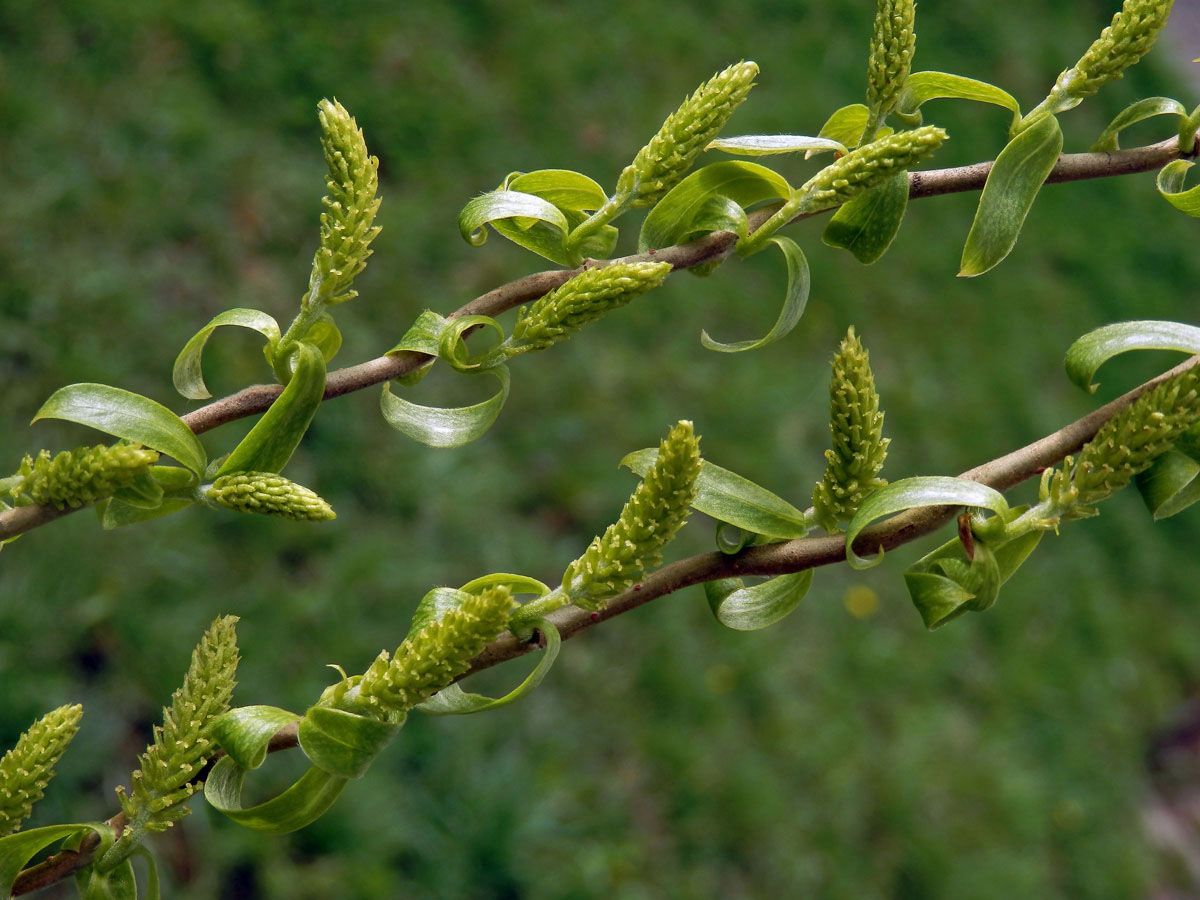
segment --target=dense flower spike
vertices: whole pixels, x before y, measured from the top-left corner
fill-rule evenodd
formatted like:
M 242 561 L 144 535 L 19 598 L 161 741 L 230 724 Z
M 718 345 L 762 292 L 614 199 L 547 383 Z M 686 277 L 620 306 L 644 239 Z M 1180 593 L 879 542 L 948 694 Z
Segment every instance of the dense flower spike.
M 833 374 L 830 389 L 832 448 L 825 452 L 827 465 L 822 481 L 815 486 L 813 504 L 818 523 L 828 532 L 838 531 L 838 522 L 850 519 L 868 494 L 886 485 L 886 480 L 878 477 L 886 456 L 889 440 L 882 437 L 883 413 L 879 411 L 879 399 L 869 361 L 869 356 L 851 326 L 832 361 Z
M 583 326 L 602 317 L 609 311 L 627 304 L 636 297 L 662 284 L 672 268 L 669 263 L 647 262 L 624 263 L 616 262 L 602 268 L 585 270 L 541 298 L 529 308 L 521 307 L 512 335 L 512 353 L 546 349 L 558 341 L 567 339 Z
M 1123 70 L 1137 63 L 1153 44 L 1169 17 L 1173 0 L 1125 0 L 1121 10 L 1074 66 L 1060 74 L 1046 102 L 1040 108 L 1050 106 L 1056 109 L 1066 109 L 1083 99 L 1096 93 L 1103 84 L 1122 77 Z
M 82 713 L 81 705 L 66 705 L 49 712 L 32 725 L 18 740 L 17 744 L 0 759 L 0 837 L 17 831 L 32 811 L 33 805 L 42 798 L 44 790 L 54 774 L 53 768 L 76 733 Z
M 936 126 L 923 126 L 914 130 L 898 132 L 859 147 L 820 171 L 800 188 L 797 194 L 804 197 L 808 212 L 841 205 L 884 181 L 896 173 L 913 167 L 938 149 L 947 138 L 947 132 Z
M 878 125 L 895 107 L 909 73 L 915 49 L 915 3 L 911 0 L 879 0 L 874 21 L 867 72 L 867 101 L 870 117 L 865 140 L 871 140 Z
M 380 204 L 378 197 L 377 158 L 369 155 L 362 132 L 353 118 L 338 101 L 323 100 L 318 107 L 322 133 L 322 146 L 328 169 L 326 181 L 328 194 L 323 200 L 325 211 L 321 214 L 320 247 L 314 258 L 309 297 L 318 297 L 325 306 L 340 304 L 358 295 L 351 287 L 354 278 L 364 269 L 371 252 L 369 246 L 381 229 L 373 224 Z
M 333 519 L 336 515 L 328 503 L 313 491 L 278 474 L 258 472 L 239 472 L 219 477 L 213 483 L 202 490 L 205 499 L 216 505 L 242 512 L 261 514 L 296 520 L 319 521 Z
M 695 91 L 664 123 L 657 134 L 640 150 L 622 178 L 632 174 L 634 195 L 631 205 L 636 208 L 652 206 L 685 176 L 698 156 L 719 132 L 737 107 L 747 96 L 759 71 L 755 62 L 744 61 L 724 69 Z
M 189 811 L 183 805 L 202 785 L 194 780 L 209 759 L 213 749 L 210 733 L 213 722 L 229 708 L 239 659 L 235 630 L 236 616 L 225 616 L 215 620 L 194 650 L 183 684 L 173 695 L 171 706 L 163 711 L 163 724 L 154 728 L 154 741 L 140 758 L 141 768 L 132 774 L 132 790 L 127 794 L 124 788 L 117 788 L 119 800 L 129 821 L 121 838 L 105 858 L 106 867 L 125 857 L 146 832 L 164 830 Z
M 680 421 L 660 444 L 657 460 L 624 507 L 617 521 L 592 542 L 584 554 L 567 567 L 562 583 L 572 602 L 586 609 L 600 609 L 611 598 L 632 585 L 645 569 L 661 564 L 661 552 L 687 520 L 701 466 L 697 437 L 690 421 Z
M 383 720 L 410 709 L 453 682 L 454 678 L 466 671 L 471 661 L 491 641 L 507 628 L 510 614 L 516 605 L 509 587 L 501 585 L 484 589 L 406 639 L 392 657 L 384 650 L 363 675 L 357 685 L 343 694 L 338 704 L 356 712 L 364 711 Z
M 36 458 L 25 457 L 17 474 L 23 481 L 11 480 L 17 493 L 23 493 L 40 505 L 52 504 L 58 508 L 79 507 L 111 496 L 118 490 L 130 484 L 159 459 L 159 453 L 137 445 L 119 444 L 112 446 L 80 447 L 70 451 L 63 451 L 52 458 L 48 450 L 41 450 Z

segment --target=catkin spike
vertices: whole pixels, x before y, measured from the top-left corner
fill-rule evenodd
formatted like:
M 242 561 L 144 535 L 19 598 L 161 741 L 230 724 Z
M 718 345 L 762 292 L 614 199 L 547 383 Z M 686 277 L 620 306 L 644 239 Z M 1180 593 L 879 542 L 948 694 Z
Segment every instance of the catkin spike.
M 16 832 L 31 813 L 33 807 L 42 797 L 45 789 L 54 774 L 54 767 L 77 732 L 82 712 L 82 705 L 63 705 L 44 715 L 19 737 L 17 745 L 0 758 L 0 837 Z
M 639 151 L 630 167 L 625 171 L 634 178 L 634 196 L 630 205 L 635 208 L 652 206 L 684 177 L 699 155 L 718 133 L 735 110 L 745 99 L 759 70 L 754 62 L 744 61 L 733 65 L 718 73 L 693 93 L 664 123 L 657 134 Z
M 128 794 L 122 786 L 117 789 L 119 801 L 129 821 L 126 832 L 135 844 L 145 832 L 164 830 L 189 811 L 183 804 L 202 786 L 195 779 L 207 762 L 213 748 L 210 732 L 214 720 L 227 711 L 234 687 L 238 657 L 235 628 L 237 616 L 224 616 L 215 620 L 194 650 L 182 686 L 173 694 L 171 706 L 163 709 L 163 724 L 154 728 L 154 740 L 140 758 L 140 769 L 132 774 L 132 787 Z
M 1049 105 L 1059 110 L 1065 109 L 1094 94 L 1107 82 L 1121 78 L 1125 69 L 1137 63 L 1150 49 L 1169 17 L 1173 0 L 1125 0 L 1121 10 L 1073 67 L 1061 73 L 1043 107 Z
M 947 132 L 936 126 L 923 126 L 916 129 L 894 133 L 857 148 L 820 171 L 799 189 L 798 194 L 804 196 L 808 212 L 843 204 L 899 172 L 913 167 L 938 149 L 947 138 Z
M 697 437 L 690 421 L 680 421 L 660 444 L 657 460 L 624 507 L 617 521 L 592 541 L 583 555 L 567 567 L 561 583 L 574 603 L 586 609 L 602 609 L 609 599 L 632 585 L 645 569 L 661 563 L 661 552 L 688 519 L 701 466 Z
M 120 443 L 112 446 L 81 447 L 52 456 L 48 450 L 41 450 L 36 457 L 25 456 L 17 475 L 24 479 L 17 490 L 27 495 L 35 503 L 43 505 L 52 504 L 61 510 L 67 507 L 76 508 L 111 496 L 117 491 L 129 485 L 159 459 L 159 453 L 139 445 Z
M 373 224 L 381 202 L 378 196 L 378 158 L 369 155 L 363 135 L 355 120 L 338 101 L 322 100 L 317 108 L 322 130 L 321 143 L 328 169 L 326 180 L 328 194 L 322 199 L 325 209 L 320 218 L 320 246 L 314 258 L 309 292 L 304 301 L 306 306 L 315 296 L 326 306 L 338 305 L 358 295 L 351 287 L 354 278 L 364 269 L 372 250 L 368 247 L 381 230 Z
M 638 296 L 662 284 L 672 268 L 670 263 L 646 262 L 625 263 L 618 262 L 599 268 L 585 270 L 541 298 L 528 308 L 521 307 L 512 334 L 512 353 L 546 349 L 558 341 L 566 340 L 583 326 L 600 318 L 611 310 L 623 306 Z
M 509 587 L 501 585 L 484 589 L 406 639 L 392 656 L 383 651 L 361 677 L 356 687 L 345 693 L 341 702 L 354 712 L 364 712 L 385 721 L 412 708 L 448 685 L 468 668 L 471 660 L 479 654 L 488 643 L 507 628 L 510 614 L 516 605 Z
M 870 112 L 870 121 L 877 125 L 895 108 L 910 70 L 915 48 L 915 3 L 911 0 L 878 0 L 871 41 L 867 75 L 867 105 Z M 875 135 L 869 133 L 868 140 Z
M 295 520 L 318 521 L 333 519 L 336 515 L 328 503 L 313 491 L 278 474 L 258 472 L 239 472 L 221 476 L 201 491 L 206 499 L 215 505 L 241 512 L 275 516 Z
M 838 530 L 838 523 L 851 518 L 867 495 L 887 484 L 886 480 L 878 477 L 886 456 L 889 440 L 882 437 L 883 413 L 879 411 L 879 399 L 869 361 L 869 354 L 851 326 L 832 361 L 833 374 L 830 389 L 832 448 L 825 452 L 827 465 L 823 478 L 814 488 L 813 503 L 818 523 L 830 534 Z

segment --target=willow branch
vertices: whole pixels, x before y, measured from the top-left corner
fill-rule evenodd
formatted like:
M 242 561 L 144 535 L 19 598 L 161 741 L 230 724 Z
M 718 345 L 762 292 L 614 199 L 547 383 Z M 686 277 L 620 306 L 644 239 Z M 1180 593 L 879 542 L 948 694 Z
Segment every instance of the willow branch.
M 729 577 L 783 575 L 843 562 L 847 559 L 844 535 L 793 540 L 747 548 L 733 555 L 710 551 L 663 566 L 617 597 L 602 611 L 590 612 L 574 607 L 565 607 L 548 617 L 565 640 L 661 597 L 693 585 Z M 984 484 L 1003 492 L 1055 465 L 1090 441 L 1104 424 L 1148 390 L 1200 363 L 1199 355 L 1146 382 L 1061 429 L 1016 450 L 961 473 L 958 477 Z M 925 507 L 908 511 L 864 530 L 855 543 L 855 551 L 864 557 L 891 550 L 938 530 L 956 516 L 961 507 Z M 92 834 L 77 851 L 62 851 L 22 872 L 14 884 L 13 896 L 29 893 L 64 879 L 89 864 L 100 841 Z M 507 632 L 487 646 L 459 679 L 542 648 L 540 642 L 525 641 Z M 269 753 L 298 747 L 296 723 L 281 728 L 269 743 Z M 105 823 L 119 830 L 125 823 L 121 813 Z
M 1149 146 L 1107 153 L 1063 154 L 1046 180 L 1047 184 L 1127 175 L 1156 170 L 1180 156 L 1177 136 Z M 323 399 L 331 399 L 408 375 L 429 362 L 430 356 L 411 351 L 376 358 L 329 374 Z M 453 317 L 474 314 L 495 316 L 520 305 L 534 301 L 582 270 L 582 269 L 545 271 L 525 276 L 483 294 L 449 315 Z M 283 390 L 281 385 L 253 385 L 180 417 L 198 435 L 230 422 L 264 412 Z M 620 258 L 626 262 L 653 260 L 670 262 L 674 269 L 687 269 L 731 255 L 737 238 L 732 232 L 716 232 L 696 241 Z M 914 199 L 982 189 L 993 162 L 985 162 L 969 166 L 910 173 L 910 197 Z M 34 505 L 0 512 L 0 541 L 46 524 L 72 511 Z M 748 219 L 751 232 L 775 211 L 777 206 L 754 211 Z M 1200 152 L 1200 138 L 1192 154 Z

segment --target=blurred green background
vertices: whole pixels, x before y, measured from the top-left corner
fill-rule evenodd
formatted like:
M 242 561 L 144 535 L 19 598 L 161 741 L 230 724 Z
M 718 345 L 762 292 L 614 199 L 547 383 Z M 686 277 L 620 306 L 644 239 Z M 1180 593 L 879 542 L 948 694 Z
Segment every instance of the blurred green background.
M 154 844 L 172 897 L 688 898 L 794 896 L 840 898 L 1140 897 L 1187 882 L 1187 853 L 1161 851 L 1142 825 L 1156 793 L 1146 754 L 1200 683 L 1195 510 L 1154 526 L 1132 493 L 1042 546 L 991 611 L 929 635 L 909 603 L 899 572 L 937 541 L 904 548 L 871 572 L 820 571 L 806 604 L 774 629 L 741 635 L 715 625 L 697 588 L 662 600 L 569 643 L 545 686 L 522 703 L 479 717 L 412 720 L 385 754 L 318 824 L 286 838 L 244 832 L 204 807 Z M 814 285 L 806 317 L 790 338 L 761 352 L 721 356 L 698 346 L 701 327 L 723 341 L 759 335 L 773 321 L 785 282 L 771 253 L 700 279 L 684 275 L 562 347 L 517 361 L 510 404 L 485 438 L 458 451 L 429 451 L 386 428 L 374 389 L 326 405 L 287 473 L 332 501 L 339 519 L 315 527 L 198 510 L 124 531 L 103 533 L 87 511 L 29 535 L 0 555 L 0 747 L 55 704 L 83 702 L 84 726 L 33 824 L 105 818 L 203 629 L 217 614 L 237 613 L 243 658 L 237 701 L 304 709 L 334 677 L 326 663 L 359 672 L 382 647 L 397 644 L 422 593 L 499 570 L 551 580 L 618 511 L 635 479 L 615 463 L 683 417 L 695 420 L 706 455 L 805 506 L 824 462 L 828 357 L 850 323 L 870 348 L 893 443 L 887 476 L 953 473 L 1035 439 L 1094 407 L 1061 373 L 1061 355 L 1079 333 L 1117 318 L 1195 318 L 1197 224 L 1166 207 L 1146 175 L 1046 189 L 1009 260 L 981 279 L 954 278 L 976 195 L 917 202 L 890 254 L 870 269 L 820 244 L 819 222 L 788 230 L 810 255 Z M 111 383 L 190 410 L 170 389 L 170 364 L 186 338 L 229 306 L 256 306 L 288 321 L 307 280 L 323 186 L 315 103 L 336 96 L 355 114 L 381 164 L 383 230 L 357 300 L 339 310 L 345 366 L 385 352 L 424 307 L 446 312 L 487 289 L 545 265 L 495 236 L 479 250 L 458 238 L 457 210 L 513 169 L 578 168 L 607 186 L 680 99 L 714 71 L 745 57 L 761 65 L 760 84 L 725 133 L 815 132 L 833 108 L 860 100 L 874 3 L 509 3 L 4 0 L 0 15 L 0 379 L 0 471 L 14 471 L 23 453 L 97 440 L 82 428 L 27 421 L 53 389 L 76 380 Z M 1114 2 L 923 2 L 919 5 L 917 67 L 992 80 L 1031 108 L 1113 14 Z M 1196 104 L 1180 62 L 1199 52 L 1161 43 L 1149 60 L 1063 120 L 1069 150 L 1081 150 L 1133 98 L 1162 94 Z M 951 131 L 936 166 L 990 159 L 1002 144 L 1008 117 L 999 109 L 940 102 L 925 117 Z M 218 395 L 267 378 L 255 336 L 224 330 L 205 355 L 209 385 Z M 1164 357 L 1111 364 L 1100 393 L 1105 400 L 1172 362 Z M 481 397 L 438 371 L 411 396 L 433 404 Z M 679 556 L 711 547 L 711 525 L 698 520 L 672 550 Z M 230 450 L 249 422 L 206 435 L 210 456 Z M 1165 138 L 1175 126 L 1163 119 L 1130 132 L 1126 144 Z M 784 159 L 778 166 L 796 183 L 818 164 Z M 629 218 L 620 249 L 633 247 L 637 217 Z

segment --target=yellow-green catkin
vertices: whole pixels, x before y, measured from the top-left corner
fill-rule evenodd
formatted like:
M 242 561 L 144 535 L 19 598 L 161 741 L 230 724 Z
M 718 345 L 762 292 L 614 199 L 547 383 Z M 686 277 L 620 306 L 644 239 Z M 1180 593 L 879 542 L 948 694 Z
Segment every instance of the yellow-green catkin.
M 65 705 L 46 714 L 21 735 L 15 747 L 0 758 L 0 837 L 16 832 L 31 813 L 33 807 L 42 797 L 45 789 L 54 774 L 53 768 L 77 732 L 82 710 L 81 705 Z
M 811 211 L 841 205 L 884 181 L 895 174 L 915 166 L 939 148 L 947 138 L 947 132 L 936 126 L 923 126 L 916 129 L 894 133 L 857 148 L 820 171 L 799 189 L 798 194 L 804 197 L 807 210 Z
M 648 262 L 616 262 L 600 268 L 585 270 L 538 300 L 530 307 L 520 309 L 512 334 L 513 353 L 545 349 L 557 342 L 568 338 L 583 326 L 600 318 L 611 310 L 623 306 L 638 296 L 662 284 L 672 268 L 670 263 Z
M 219 477 L 203 491 L 206 499 L 215 505 L 241 512 L 252 513 L 306 521 L 319 521 L 333 519 L 336 515 L 328 503 L 313 491 L 278 474 L 258 472 L 238 472 Z
M 41 450 L 35 458 L 26 455 L 17 474 L 23 477 L 19 490 L 37 504 L 76 508 L 111 496 L 120 489 L 129 485 L 159 459 L 159 453 L 134 444 L 119 444 L 112 446 L 80 447 L 70 451 L 64 451 L 52 457 L 48 450 Z
M 879 409 L 879 399 L 869 361 L 869 354 L 851 326 L 832 360 L 833 375 L 830 388 L 832 448 L 825 452 L 827 466 L 823 477 L 814 489 L 813 504 L 818 523 L 828 532 L 837 532 L 840 522 L 851 518 L 867 495 L 888 483 L 878 475 L 883 465 L 889 440 L 882 437 L 883 414 Z
M 393 656 L 383 651 L 361 677 L 356 686 L 344 694 L 339 703 L 352 711 L 366 713 L 385 721 L 405 712 L 447 686 L 469 668 L 471 662 L 490 642 L 507 628 L 510 614 L 516 605 L 509 587 L 501 585 L 486 588 L 405 639 Z
M 657 134 L 638 153 L 626 173 L 634 178 L 634 195 L 630 205 L 636 208 L 652 206 L 685 176 L 699 155 L 720 131 L 734 111 L 745 99 L 759 70 L 755 62 L 743 61 L 729 67 L 715 75 L 691 95 L 664 123 Z
M 209 731 L 216 719 L 227 711 L 234 687 L 239 658 L 235 630 L 236 616 L 225 616 L 215 620 L 194 650 L 183 684 L 173 695 L 171 706 L 163 710 L 163 724 L 154 728 L 154 740 L 140 758 L 141 768 L 132 774 L 132 789 L 127 793 L 122 786 L 117 789 L 118 798 L 129 821 L 126 833 L 133 834 L 163 830 L 188 812 L 182 804 L 202 786 L 195 780 L 214 750 Z
M 868 63 L 866 94 L 871 123 L 877 125 L 896 107 L 904 84 L 909 74 L 915 49 L 915 3 L 911 0 L 879 0 L 875 16 Z M 873 133 L 865 136 L 868 141 L 873 137 Z
M 1078 503 L 1088 505 L 1099 501 L 1126 486 L 1133 477 L 1148 468 L 1156 458 L 1170 449 L 1178 438 L 1200 421 L 1200 372 L 1194 367 L 1146 392 L 1105 424 L 1091 441 L 1082 448 L 1074 465 L 1071 483 L 1078 496 Z
M 1151 47 L 1169 17 L 1173 0 L 1125 0 L 1121 10 L 1075 65 L 1060 75 L 1051 93 L 1050 98 L 1071 98 L 1077 101 L 1096 93 L 1104 83 L 1121 78 L 1125 69 L 1137 63 Z
M 324 100 L 317 106 L 322 132 L 321 142 L 328 169 L 326 182 L 328 193 L 323 199 L 325 209 L 320 218 L 320 246 L 314 258 L 308 300 L 315 296 L 326 306 L 340 304 L 358 295 L 351 287 L 354 278 L 364 269 L 371 252 L 369 246 L 381 229 L 373 224 L 381 201 L 378 197 L 378 159 L 369 155 L 363 135 L 355 120 L 339 102 Z
M 573 603 L 586 609 L 602 609 L 608 600 L 634 584 L 646 569 L 661 563 L 661 552 L 688 519 L 701 466 L 698 438 L 690 421 L 680 421 L 660 444 L 657 459 L 624 507 L 617 521 L 592 541 L 583 555 L 568 566 L 561 583 Z

